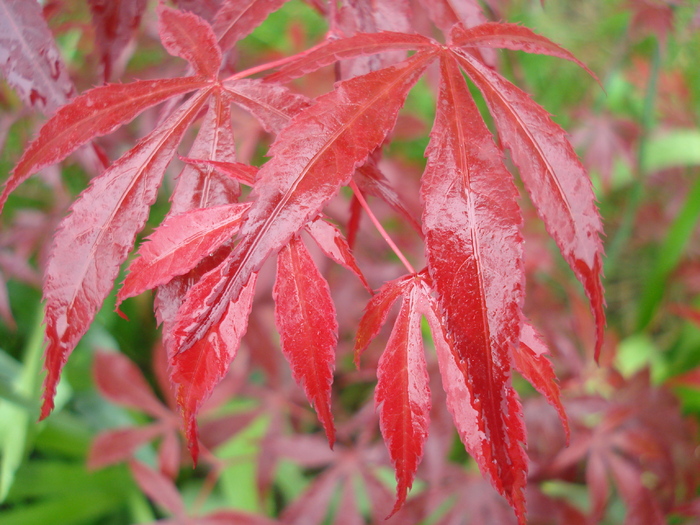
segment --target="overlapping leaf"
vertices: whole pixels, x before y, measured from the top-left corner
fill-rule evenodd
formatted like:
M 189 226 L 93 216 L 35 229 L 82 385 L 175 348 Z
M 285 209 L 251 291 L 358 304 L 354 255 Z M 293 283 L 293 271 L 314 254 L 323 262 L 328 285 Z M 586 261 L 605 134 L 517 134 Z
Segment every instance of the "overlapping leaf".
M 447 57 L 441 61 L 441 81 L 436 118 L 427 152 L 428 162 L 423 176 L 421 192 L 425 203 L 423 218 L 428 266 L 444 317 L 446 331 L 451 339 L 456 362 L 468 386 L 472 405 L 479 414 L 480 451 L 476 458 L 482 471 L 490 477 L 495 487 L 506 496 L 520 518 L 524 519 L 523 491 L 527 464 L 522 445 L 524 438 L 517 397 L 510 384 L 510 346 L 519 342 L 523 291 L 522 240 L 519 229 L 522 222 L 516 200 L 517 193 L 499 152 L 470 95 L 462 75 L 454 61 Z

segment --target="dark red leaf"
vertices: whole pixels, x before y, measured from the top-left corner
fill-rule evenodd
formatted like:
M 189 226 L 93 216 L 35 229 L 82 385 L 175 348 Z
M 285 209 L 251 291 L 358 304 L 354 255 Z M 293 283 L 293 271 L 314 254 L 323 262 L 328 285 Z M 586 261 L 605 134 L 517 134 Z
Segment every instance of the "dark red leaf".
M 187 60 L 197 74 L 215 79 L 218 75 L 222 59 L 221 50 L 218 45 L 217 40 L 210 26 L 195 14 L 184 12 L 169 8 L 160 2 L 158 7 L 159 23 L 159 32 L 163 45 L 170 54 Z
M 256 198 L 241 231 L 241 239 L 227 263 L 228 276 L 204 290 L 199 283 L 192 288 L 192 293 L 207 300 L 187 301 L 182 306 L 181 322 L 175 329 L 177 347 L 182 351 L 193 345 L 223 314 L 222 305 L 236 298 L 252 273 L 258 270 L 269 256 L 275 253 L 318 212 L 339 190 L 340 186 L 347 183 L 358 165 L 363 163 L 371 151 L 381 143 L 392 128 L 406 95 L 433 57 L 433 53 L 420 53 L 400 64 L 337 84 L 336 90 L 319 98 L 316 103 L 294 119 L 280 134 L 270 150 L 273 157 L 260 171 L 254 194 Z
M 92 443 L 88 456 L 87 465 L 89 469 L 98 469 L 124 461 L 132 457 L 139 448 L 154 439 L 162 433 L 162 427 L 156 424 L 143 427 L 131 427 L 106 431 L 99 434 Z
M 213 28 L 218 38 L 220 47 L 225 51 L 234 47 L 237 42 L 249 34 L 271 14 L 279 9 L 288 0 L 225 0 L 214 18 Z
M 257 274 L 253 273 L 237 299 L 226 304 L 224 314 L 218 322 L 213 323 L 204 336 L 188 349 L 172 356 L 170 360 L 170 378 L 177 391 L 176 397 L 178 405 L 181 409 L 189 448 L 195 463 L 198 455 L 198 436 L 196 416 L 203 403 L 210 397 L 214 388 L 225 376 L 239 348 L 241 338 L 245 334 L 254 296 Z M 222 279 L 221 265 L 202 277 L 203 289 Z M 180 308 L 178 315 L 187 315 L 187 309 Z M 197 296 L 187 294 L 193 299 Z M 207 300 L 205 295 L 201 300 Z
M 279 251 L 277 266 L 277 275 L 273 292 L 275 303 L 275 321 L 280 334 L 282 351 L 290 364 L 293 377 L 304 390 L 307 398 L 314 407 L 332 448 L 335 440 L 335 431 L 331 409 L 331 391 L 338 332 L 335 310 L 328 284 L 319 271 L 299 237 L 293 237 L 288 244 Z
M 601 280 L 603 247 L 599 237 L 602 227 L 589 178 L 563 130 L 553 122 L 545 110 L 534 102 L 523 92 L 496 73 L 467 54 L 456 51 L 460 63 L 483 94 L 494 119 L 503 144 L 510 149 L 515 163 L 519 168 L 521 177 L 549 233 L 553 237 L 565 259 L 581 282 L 590 301 L 596 322 L 597 334 L 595 354 L 597 360 L 602 345 L 605 320 L 603 291 Z
M 509 501 L 519 519 L 524 522 L 524 497 L 522 492 L 526 481 L 527 462 L 522 446 L 525 439 L 517 396 L 510 383 L 510 345 L 518 345 L 523 297 L 522 237 L 520 233 L 521 217 L 517 202 L 517 191 L 488 130 L 479 113 L 464 79 L 455 62 L 447 56 L 441 60 L 441 82 L 435 122 L 427 152 L 428 162 L 422 180 L 421 194 L 425 203 L 423 218 L 429 272 L 437 292 L 447 334 L 451 340 L 456 363 L 470 392 L 471 403 L 479 415 L 479 437 L 482 453 L 475 457 L 482 471 Z
M 372 294 L 372 291 L 360 269 L 345 238 L 337 227 L 336 227 L 322 218 L 318 218 L 307 224 L 306 229 L 311 236 L 326 256 L 354 273 L 360 280 L 365 288 Z
M 0 69 L 8 83 L 18 94 L 25 104 L 40 110 L 49 115 L 73 97 L 75 89 L 49 29 L 42 15 L 41 7 L 38 2 L 19 0 L 0 0 Z
M 552 365 L 546 356 L 549 352 L 540 335 L 529 322 L 524 322 L 520 336 L 520 345 L 512 347 L 513 365 L 533 386 L 539 392 L 544 395 L 550 404 L 557 410 L 566 434 L 568 446 L 570 436 L 570 431 L 568 418 L 560 398 L 560 392 Z
M 185 274 L 191 270 L 203 259 L 209 256 L 235 234 L 239 228 L 244 215 L 250 207 L 250 203 L 236 203 L 209 208 L 197 209 L 169 217 L 161 224 L 141 247 L 138 253 L 139 257 L 132 262 L 129 268 L 129 272 L 117 296 L 117 308 L 122 301 L 170 281 L 174 277 Z
M 131 39 L 134 30 L 138 28 L 142 14 L 146 6 L 146 0 L 88 0 L 95 30 L 95 39 L 100 52 L 100 58 L 103 68 L 103 77 L 106 81 L 110 79 L 114 63 L 119 57 L 124 49 Z
M 196 117 L 210 93 L 204 91 L 191 98 L 175 113 L 116 162 L 104 173 L 93 181 L 71 208 L 71 214 L 63 220 L 56 234 L 45 273 L 44 298 L 46 305 L 46 331 L 48 342 L 45 365 L 48 372 L 45 382 L 44 402 L 41 417 L 46 417 L 53 407 L 53 399 L 61 370 L 72 350 L 90 325 L 95 314 L 111 289 L 121 264 L 126 258 L 133 245 L 136 235 L 145 224 L 150 206 L 155 200 L 162 176 L 188 126 Z
M 266 82 L 280 82 L 285 83 L 300 77 L 341 60 L 380 53 L 384 51 L 405 50 L 425 50 L 435 46 L 435 42 L 421 35 L 390 32 L 383 32 L 379 33 L 361 33 L 348 38 L 332 40 L 327 40 L 299 55 L 297 59 L 293 60 L 279 68 L 278 71 L 266 77 Z
M 60 109 L 41 129 L 36 139 L 27 147 L 6 183 L 3 193 L 0 197 L 0 207 L 4 204 L 8 196 L 16 187 L 39 169 L 60 161 L 84 144 L 96 137 L 107 134 L 133 119 L 144 110 L 169 98 L 201 88 L 206 86 L 206 80 L 196 77 L 146 81 L 140 81 L 123 85 L 118 84 L 99 87 L 88 91 Z
M 431 405 L 430 398 L 429 379 L 423 346 L 420 322 L 422 317 L 419 303 L 424 300 L 419 287 L 421 283 L 415 283 L 412 288 L 403 298 L 401 307 L 386 348 L 379 361 L 377 371 L 378 380 L 375 397 L 380 419 L 380 428 L 395 468 L 397 484 L 396 501 L 390 516 L 396 513 L 404 503 L 408 491 L 412 485 L 415 473 L 423 455 L 423 445 L 428 434 L 430 409 Z

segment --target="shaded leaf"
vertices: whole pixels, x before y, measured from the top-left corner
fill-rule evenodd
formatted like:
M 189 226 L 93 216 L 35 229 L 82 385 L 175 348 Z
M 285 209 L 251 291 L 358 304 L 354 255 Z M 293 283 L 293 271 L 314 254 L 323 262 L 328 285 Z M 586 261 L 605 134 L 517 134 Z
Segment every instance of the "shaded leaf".
M 99 434 L 92 442 L 87 460 L 88 469 L 98 469 L 124 461 L 132 457 L 139 448 L 154 439 L 163 432 L 159 425 L 150 425 L 143 427 L 131 427 L 106 431 Z
M 278 10 L 288 0 L 224 0 L 213 21 L 213 29 L 218 38 L 219 44 L 224 51 L 233 48 L 238 41 L 248 35 L 272 13 Z
M 18 0 L 0 0 L 0 69 L 8 83 L 17 93 L 27 106 L 31 106 L 49 115 L 73 97 L 75 89 L 49 29 L 42 14 L 41 7 L 38 2 Z

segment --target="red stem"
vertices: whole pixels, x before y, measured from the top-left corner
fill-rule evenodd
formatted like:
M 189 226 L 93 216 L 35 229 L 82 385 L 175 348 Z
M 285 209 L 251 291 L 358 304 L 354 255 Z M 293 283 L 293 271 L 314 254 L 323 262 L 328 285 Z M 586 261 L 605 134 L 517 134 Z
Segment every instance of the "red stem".
M 417 273 L 400 250 L 390 237 L 386 231 L 373 213 L 361 192 L 354 181 L 350 181 L 350 186 L 359 202 L 367 213 L 370 219 L 379 232 L 380 234 L 407 269 L 409 273 L 413 274 Z

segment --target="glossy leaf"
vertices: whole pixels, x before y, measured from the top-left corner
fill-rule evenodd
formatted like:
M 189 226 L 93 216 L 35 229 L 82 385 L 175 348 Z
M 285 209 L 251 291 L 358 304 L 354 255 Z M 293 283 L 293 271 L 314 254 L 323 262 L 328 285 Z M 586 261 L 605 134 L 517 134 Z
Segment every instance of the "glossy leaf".
M 363 163 L 371 151 L 381 143 L 394 124 L 399 110 L 409 90 L 432 58 L 432 54 L 416 54 L 404 63 L 338 84 L 336 90 L 317 99 L 317 103 L 306 110 L 281 131 L 271 149 L 273 158 L 260 169 L 255 195 L 256 199 L 241 231 L 241 239 L 227 263 L 228 273 L 226 278 L 204 291 L 199 283 L 192 288 L 193 295 L 206 295 L 205 301 L 187 300 L 181 308 L 181 322 L 175 329 L 177 346 L 182 352 L 191 346 L 223 315 L 222 305 L 236 298 L 252 273 L 258 270 L 267 258 L 276 252 L 338 192 L 340 186 L 348 182 L 358 164 Z
M 335 440 L 335 431 L 331 409 L 331 390 L 338 333 L 335 310 L 328 284 L 319 271 L 303 243 L 298 237 L 294 237 L 278 254 L 276 279 L 273 291 L 276 325 L 280 334 L 282 351 L 290 364 L 293 377 L 304 390 L 307 398 L 313 406 L 326 433 L 331 448 Z
M 59 110 L 41 129 L 36 139 L 27 147 L 7 182 L 0 200 L 0 206 L 4 204 L 9 194 L 20 184 L 34 173 L 46 166 L 61 161 L 71 153 L 95 137 L 110 133 L 122 125 L 130 121 L 147 108 L 171 98 L 206 86 L 206 81 L 198 77 L 145 81 L 140 81 L 123 85 L 117 84 L 100 87 L 87 91 Z
M 424 298 L 415 284 L 408 294 L 404 295 L 401 307 L 386 348 L 379 362 L 377 370 L 377 384 L 375 397 L 380 419 L 380 428 L 396 471 L 397 489 L 397 499 L 390 515 L 394 514 L 403 506 L 408 491 L 412 485 L 414 476 L 423 454 L 423 445 L 428 434 L 430 407 L 431 408 L 428 372 L 423 347 L 420 321 L 422 316 L 419 304 Z
M 601 348 L 605 321 L 603 291 L 601 280 L 603 247 L 600 238 L 602 227 L 590 180 L 563 130 L 553 122 L 545 110 L 530 99 L 525 93 L 466 53 L 456 52 L 461 65 L 483 94 L 494 119 L 503 144 L 510 149 L 514 162 L 519 168 L 521 178 L 549 233 L 553 237 L 565 259 L 581 282 L 589 299 L 596 323 L 597 336 L 595 354 L 597 360 Z
M 226 304 L 224 315 L 208 329 L 205 335 L 186 351 L 175 353 L 170 359 L 170 379 L 176 390 L 176 399 L 182 413 L 188 445 L 194 461 L 197 461 L 199 447 L 196 417 L 203 404 L 211 395 L 214 388 L 225 376 L 238 350 L 241 340 L 247 329 L 248 319 L 252 306 L 257 276 L 254 272 L 237 299 Z M 222 279 L 221 265 L 205 275 L 199 283 L 211 284 Z
M 212 253 L 235 235 L 239 228 L 244 215 L 251 206 L 247 203 L 239 203 L 209 208 L 197 209 L 167 218 L 139 249 L 138 256 L 129 267 L 129 272 L 118 295 L 118 304 L 128 297 L 132 297 L 162 284 L 169 282 L 172 278 L 189 272 L 203 259 Z
M 425 204 L 423 219 L 429 272 L 444 316 L 445 329 L 451 340 L 456 363 L 470 392 L 471 403 L 479 415 L 480 453 L 475 457 L 482 471 L 509 501 L 520 520 L 524 522 L 524 498 L 522 493 L 526 479 L 527 462 L 522 447 L 524 439 L 517 396 L 510 383 L 510 346 L 519 342 L 523 288 L 521 220 L 515 187 L 498 150 L 472 99 L 465 81 L 455 62 L 446 56 L 441 62 L 441 79 L 436 118 L 426 154 L 428 161 L 422 181 L 421 191 Z
M 209 94 L 205 91 L 194 96 L 158 128 L 135 146 L 92 183 L 71 208 L 71 214 L 63 220 L 55 237 L 45 274 L 44 297 L 46 308 L 46 332 L 49 343 L 46 353 L 46 370 L 44 400 L 41 416 L 46 417 L 53 407 L 53 399 L 61 370 L 72 350 L 90 325 L 98 309 L 111 289 L 121 264 L 126 258 L 133 245 L 136 235 L 143 227 L 147 218 L 149 207 L 155 200 L 162 176 L 188 126 L 197 115 Z
M 210 26 L 195 14 L 184 12 L 169 8 L 160 3 L 158 7 L 159 23 L 159 32 L 163 45 L 170 54 L 187 60 L 197 74 L 215 79 L 218 74 L 222 59 L 221 51 L 218 45 L 217 40 Z

